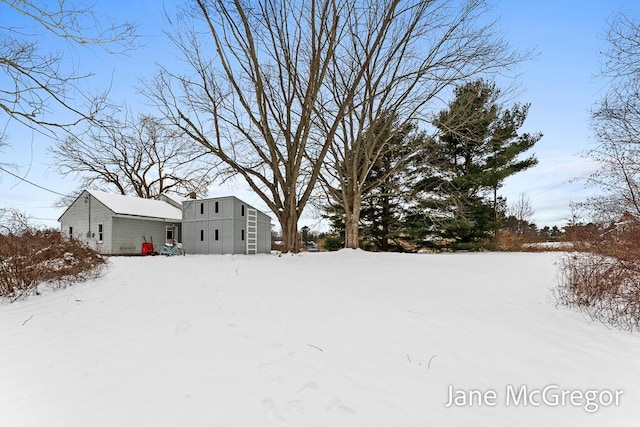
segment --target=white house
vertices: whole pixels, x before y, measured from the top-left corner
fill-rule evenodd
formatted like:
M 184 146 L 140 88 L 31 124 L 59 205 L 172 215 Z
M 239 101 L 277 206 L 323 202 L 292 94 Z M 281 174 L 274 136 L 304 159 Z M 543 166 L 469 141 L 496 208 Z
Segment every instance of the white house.
M 180 240 L 180 225 L 182 218 L 182 210 L 172 204 L 162 200 L 153 200 L 107 193 L 93 190 L 84 190 L 62 215 L 59 219 L 62 233 L 69 237 L 80 239 L 85 241 L 93 248 L 105 254 L 140 254 L 143 241 L 151 241 L 158 246 L 174 239 Z
M 183 200 L 173 196 L 161 195 L 159 200 L 153 200 L 107 193 L 93 190 L 84 190 L 59 218 L 62 233 L 69 237 L 84 240 L 92 247 L 106 254 L 141 254 L 142 242 L 153 242 L 157 252 L 167 242 L 175 240 L 182 243 L 187 253 L 223 254 L 240 254 L 269 253 L 271 248 L 271 218 L 235 197 L 225 197 L 201 200 Z

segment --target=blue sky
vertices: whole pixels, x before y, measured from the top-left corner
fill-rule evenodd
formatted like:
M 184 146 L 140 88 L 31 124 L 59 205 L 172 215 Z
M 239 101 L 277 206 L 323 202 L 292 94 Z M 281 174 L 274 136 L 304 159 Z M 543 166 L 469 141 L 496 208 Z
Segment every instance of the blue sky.
M 580 155 L 593 144 L 588 127 L 589 111 L 605 90 L 604 82 L 595 77 L 601 67 L 598 53 L 607 47 L 603 37 L 609 17 L 621 10 L 633 17 L 640 18 L 640 3 L 635 1 L 594 1 L 588 2 L 568 0 L 534 2 L 516 1 L 503 1 L 498 4 L 498 10 L 502 17 L 500 25 L 509 41 L 516 47 L 535 47 L 539 55 L 522 66 L 520 101 L 531 103 L 531 110 L 524 128 L 530 131 L 540 131 L 545 134 L 534 150 L 540 162 L 538 166 L 508 179 L 503 190 L 508 200 L 513 200 L 522 192 L 529 196 L 536 211 L 536 221 L 545 224 L 562 224 L 570 214 L 569 202 L 582 200 L 595 190 L 586 188 L 580 178 L 584 178 L 595 166 Z
M 594 190 L 585 188 L 579 180 L 593 170 L 594 166 L 579 155 L 592 144 L 588 127 L 589 110 L 604 93 L 605 83 L 594 78 L 599 69 L 600 59 L 597 53 L 607 47 L 603 37 L 608 18 L 622 10 L 632 18 L 640 19 L 640 3 L 636 0 L 596 0 L 592 1 L 564 0 L 549 1 L 495 0 L 492 12 L 505 39 L 516 49 L 535 49 L 537 55 L 519 67 L 517 81 L 519 88 L 514 101 L 531 103 L 530 113 L 523 131 L 542 132 L 544 136 L 534 149 L 540 165 L 506 180 L 500 194 L 513 202 L 521 192 L 529 197 L 535 210 L 535 221 L 540 225 L 563 225 L 570 214 L 569 202 L 582 200 Z M 153 112 L 135 92 L 139 79 L 153 74 L 156 63 L 169 64 L 176 60 L 161 31 L 165 25 L 159 1 L 127 1 L 97 1 L 98 14 L 105 14 L 116 20 L 130 20 L 138 23 L 141 47 L 127 56 L 106 55 L 98 49 L 71 48 L 69 58 L 80 71 L 96 73 L 95 78 L 83 83 L 88 90 L 111 83 L 113 99 L 126 104 L 137 112 Z M 54 142 L 16 125 L 9 125 L 8 132 L 11 148 L 0 154 L 0 163 L 11 162 L 18 165 L 17 173 L 31 181 L 61 193 L 70 193 L 80 184 L 70 178 L 61 178 L 52 166 L 46 149 Z M 51 207 L 60 197 L 32 186 L 0 171 L 0 207 L 11 207 L 25 211 L 42 225 L 57 226 L 56 220 L 63 210 Z M 235 193 L 257 207 L 267 210 L 257 196 L 247 192 L 241 181 L 231 187 L 214 188 L 209 192 L 211 196 Z M 313 226 L 318 220 L 309 212 L 300 224 Z M 164 1 L 164 8 L 170 12 L 174 10 L 176 2 Z M 0 125 L 6 125 L 6 117 L 0 115 Z

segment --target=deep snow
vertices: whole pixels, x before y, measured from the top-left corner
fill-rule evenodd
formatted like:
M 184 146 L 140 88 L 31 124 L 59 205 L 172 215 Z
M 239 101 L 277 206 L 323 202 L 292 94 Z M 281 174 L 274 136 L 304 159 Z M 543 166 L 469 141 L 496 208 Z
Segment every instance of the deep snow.
M 640 419 L 640 335 L 611 330 L 553 302 L 550 292 L 556 281 L 556 253 L 414 254 L 375 254 L 357 251 L 297 255 L 211 256 L 111 258 L 109 271 L 100 280 L 0 307 L 0 426 L 77 427 L 94 426 L 532 426 L 637 426 Z M 506 403 L 509 388 L 524 386 L 534 392 L 548 386 L 579 393 L 594 389 L 605 399 L 609 390 L 623 392 L 618 406 L 611 405 L 589 414 L 583 404 L 527 406 Z M 497 395 L 495 406 L 446 407 L 450 385 L 456 390 L 480 390 Z

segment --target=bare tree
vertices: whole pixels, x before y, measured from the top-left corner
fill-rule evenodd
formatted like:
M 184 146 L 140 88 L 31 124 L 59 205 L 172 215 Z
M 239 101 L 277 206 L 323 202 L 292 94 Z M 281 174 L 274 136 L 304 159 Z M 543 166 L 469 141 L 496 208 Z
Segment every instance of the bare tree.
M 600 105 L 597 112 L 593 115 L 592 126 L 599 145 L 588 152 L 588 156 L 599 163 L 599 168 L 589 176 L 589 183 L 598 187 L 602 193 L 589 199 L 586 204 L 596 220 L 607 221 L 617 219 L 626 212 L 633 213 L 636 217 L 640 217 L 640 145 L 637 139 L 640 135 L 626 127 L 628 120 L 636 120 L 628 116 L 636 114 L 629 111 L 622 104 L 612 108 L 611 103 L 607 102 Z
M 134 40 L 134 27 L 131 23 L 115 24 L 107 23 L 104 18 L 96 15 L 90 8 L 64 0 L 49 2 L 0 0 L 0 113 L 38 131 L 50 134 L 56 129 L 66 128 L 84 120 L 93 118 L 105 105 L 106 93 L 89 94 L 81 89 L 79 83 L 91 74 L 79 74 L 69 68 L 63 50 L 49 51 L 42 48 L 42 40 L 46 38 L 51 42 L 52 37 L 69 45 L 82 46 L 99 46 L 108 52 L 121 51 L 131 48 Z
M 589 177 L 589 182 L 602 192 L 583 203 L 573 206 L 573 217 L 566 230 L 576 252 L 570 253 L 560 261 L 561 275 L 556 293 L 559 302 L 585 312 L 593 318 L 627 330 L 640 329 L 640 254 L 638 242 L 640 238 L 639 220 L 640 216 L 640 62 L 640 22 L 621 14 L 611 19 L 606 36 L 610 48 L 604 52 L 604 61 L 601 76 L 609 85 L 606 95 L 592 110 L 591 123 L 597 146 L 587 153 L 588 157 L 599 163 L 599 169 Z M 586 225 L 580 224 L 578 219 L 583 216 L 574 209 L 586 210 L 592 221 Z
M 525 193 L 520 193 L 517 200 L 507 209 L 507 215 L 513 217 L 516 221 L 516 229 L 514 230 L 516 234 L 522 234 L 526 231 L 525 227 L 533 220 L 534 210 L 530 199 Z
M 330 149 L 323 173 L 325 188 L 334 202 L 342 206 L 345 217 L 345 247 L 358 248 L 360 210 L 363 200 L 420 149 L 426 138 L 408 138 L 404 141 L 418 145 L 403 147 L 403 155 L 397 156 L 398 147 L 390 142 L 406 129 L 410 124 L 427 118 L 429 107 L 445 89 L 481 73 L 502 71 L 524 58 L 510 50 L 507 44 L 493 33 L 493 24 L 485 19 L 486 5 L 484 0 L 433 0 L 403 2 L 398 6 L 379 47 L 372 42 L 380 35 L 379 23 L 392 2 L 366 1 L 367 13 L 355 13 L 346 17 L 346 24 L 351 30 L 344 44 L 347 55 L 343 52 L 331 65 L 327 82 L 330 99 L 322 104 L 318 114 L 326 128 L 337 122 L 339 127 Z M 374 179 L 367 179 L 372 169 L 391 150 L 396 152 L 394 164 Z M 357 88 L 345 114 L 339 117 L 334 114 L 337 106 L 353 88 Z M 364 75 L 359 78 L 360 69 L 365 69 Z
M 397 0 L 379 2 L 335 0 L 262 0 L 248 4 L 241 1 L 197 0 L 194 8 L 190 10 L 191 28 L 177 30 L 174 40 L 192 71 L 193 75 L 176 75 L 165 67 L 156 79 L 153 97 L 172 121 L 226 164 L 231 172 L 240 175 L 273 212 L 281 224 L 285 251 L 299 251 L 297 223 L 315 187 L 324 158 L 347 111 L 353 107 L 363 77 L 373 62 L 385 54 L 386 39 L 393 36 L 394 21 L 412 13 L 414 7 Z M 354 21 L 367 22 L 374 31 L 364 56 L 359 57 L 339 100 L 327 93 L 335 61 L 349 61 L 354 51 L 350 37 Z M 319 127 L 318 114 L 326 110 L 330 102 L 332 114 Z M 215 51 L 216 57 L 208 56 L 210 45 Z
M 35 230 L 35 227 L 31 223 L 31 218 L 25 213 L 16 209 L 10 208 L 0 208 L 0 235 L 19 234 L 29 231 Z
M 602 190 L 602 194 L 591 199 L 585 204 L 597 219 L 608 221 L 619 218 L 624 212 L 628 212 L 640 218 L 640 69 L 637 59 L 640 55 L 640 24 L 623 15 L 619 15 L 610 22 L 610 28 L 606 35 L 610 48 L 604 52 L 604 62 L 601 76 L 609 81 L 610 85 L 607 93 L 593 110 L 591 123 L 597 146 L 588 152 L 588 157 L 600 163 L 600 168 L 589 177 L 589 182 Z
M 150 116 L 142 115 L 136 120 L 129 119 L 122 122 L 115 119 L 101 119 L 102 126 L 92 127 L 86 135 L 76 136 L 71 135 L 60 141 L 52 151 L 58 170 L 65 176 L 70 175 L 83 177 L 83 187 L 99 186 L 112 188 L 121 194 L 130 194 L 145 198 L 154 198 L 162 193 L 172 193 L 185 195 L 191 191 L 205 196 L 214 176 L 212 172 L 214 167 L 203 160 L 204 153 L 193 141 L 187 138 L 178 130 L 168 126 L 159 119 Z

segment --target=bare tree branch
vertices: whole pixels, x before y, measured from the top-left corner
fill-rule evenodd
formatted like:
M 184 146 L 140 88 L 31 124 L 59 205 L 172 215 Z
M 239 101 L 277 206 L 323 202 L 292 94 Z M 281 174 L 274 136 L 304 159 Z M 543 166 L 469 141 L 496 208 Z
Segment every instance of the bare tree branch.
M 41 39 L 52 36 L 66 43 L 84 47 L 97 45 L 108 53 L 125 52 L 133 48 L 135 26 L 129 23 L 117 24 L 107 22 L 104 17 L 98 16 L 88 7 L 77 5 L 65 0 L 45 3 L 32 1 L 17 1 L 1 0 L 0 6 L 0 117 L 4 115 L 50 137 L 58 129 L 67 129 L 85 120 L 91 120 L 106 106 L 106 92 L 89 94 L 82 90 L 79 83 L 92 75 L 68 69 L 63 51 L 47 51 L 41 48 Z
M 482 20 L 486 11 L 485 1 L 479 0 L 457 1 L 434 0 L 405 2 L 381 1 L 366 2 L 366 13 L 347 15 L 349 33 L 344 51 L 340 51 L 329 72 L 327 96 L 317 115 L 325 129 L 329 130 L 332 123 L 339 123 L 323 172 L 322 181 L 329 196 L 342 207 L 345 213 L 346 230 L 345 247 L 358 247 L 358 234 L 360 207 L 369 192 L 378 187 L 414 155 L 419 147 L 405 147 L 402 157 L 396 156 L 396 163 L 374 179 L 367 179 L 374 165 L 391 150 L 398 150 L 390 142 L 411 123 L 427 120 L 431 106 L 444 90 L 473 76 L 485 73 L 503 71 L 527 57 L 510 50 L 507 44 L 493 32 L 493 23 Z M 342 119 L 334 114 L 337 103 L 350 95 L 353 100 Z M 415 143 L 426 139 L 408 138 L 407 142 Z M 364 66 L 364 76 L 358 79 L 358 73 Z M 394 15 L 384 15 L 392 11 Z
M 204 196 L 215 177 L 215 166 L 205 161 L 203 151 L 192 140 L 185 138 L 183 134 L 154 117 L 142 115 L 135 120 L 127 119 L 123 122 L 113 118 L 101 120 L 102 126 L 91 128 L 87 134 L 80 137 L 70 135 L 60 141 L 52 151 L 58 170 L 64 175 L 79 176 L 83 178 L 83 186 L 111 187 L 121 194 L 130 194 L 145 198 L 154 198 L 163 193 L 173 193 L 183 195 L 193 192 Z
M 248 4 L 237 1 L 199 1 L 190 15 L 190 25 L 199 25 L 196 30 L 181 30 L 173 35 L 173 39 L 194 72 L 193 76 L 176 75 L 166 68 L 157 76 L 152 96 L 162 107 L 166 116 L 192 138 L 221 160 L 235 173 L 241 176 L 274 213 L 283 228 L 286 250 L 298 251 L 297 222 L 315 185 L 321 162 L 330 144 L 322 145 L 311 160 L 307 155 L 307 148 L 311 141 L 318 141 L 319 135 L 312 120 L 329 66 L 345 29 L 340 24 L 341 14 L 352 9 L 351 3 L 343 0 L 278 1 L 266 0 Z M 208 57 L 208 48 L 214 49 L 216 57 Z M 345 110 L 346 100 L 339 109 Z
M 584 205 L 598 221 L 618 220 L 626 211 L 640 218 L 640 70 L 637 59 L 640 54 L 640 24 L 621 14 L 612 19 L 606 37 L 610 48 L 603 53 L 604 61 L 601 77 L 608 80 L 610 85 L 607 93 L 592 111 L 591 122 L 592 130 L 598 145 L 587 152 L 587 157 L 600 163 L 600 168 L 589 177 L 588 182 L 601 190 L 602 194 L 591 198 Z

